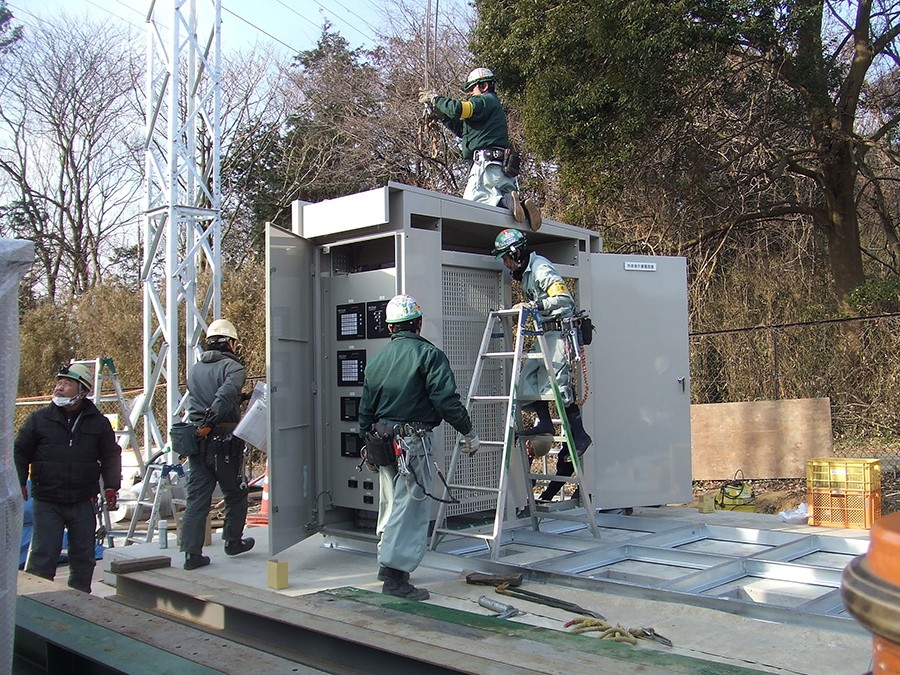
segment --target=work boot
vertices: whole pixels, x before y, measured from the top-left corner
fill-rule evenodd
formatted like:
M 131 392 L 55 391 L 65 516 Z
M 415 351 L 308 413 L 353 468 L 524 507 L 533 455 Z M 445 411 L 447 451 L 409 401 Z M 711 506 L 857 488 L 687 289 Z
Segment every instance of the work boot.
M 533 199 L 529 198 L 525 200 L 524 205 L 527 220 L 532 231 L 537 231 L 541 228 L 542 220 L 541 211 L 539 206 Z
M 380 566 L 378 573 L 377 578 L 382 581 L 386 581 L 395 578 L 391 576 L 391 571 L 396 572 L 397 570 L 384 566 Z M 402 572 L 402 581 L 408 581 L 410 575 L 408 572 L 404 572 L 400 571 Z
M 587 433 L 583 425 L 583 421 L 579 407 L 574 404 L 570 404 L 565 410 L 573 437 L 576 451 L 580 458 L 592 443 L 592 438 Z
M 569 452 L 567 444 L 563 443 L 560 451 L 557 457 L 557 462 L 556 475 L 569 477 L 574 474 L 574 466 L 569 457 Z M 552 481 L 538 498 L 541 501 L 552 501 L 566 483 L 559 481 Z
M 224 548 L 226 555 L 232 556 L 241 554 L 250 550 L 255 546 L 255 539 L 249 537 L 226 543 Z
M 539 400 L 532 403 L 528 406 L 537 416 L 537 422 L 535 426 L 530 429 L 517 432 L 519 436 L 524 437 L 549 434 L 553 435 L 555 431 L 549 409 L 549 404 L 547 401 Z
M 182 569 L 189 570 L 193 570 L 210 564 L 210 558 L 201 554 L 186 553 L 185 562 Z
M 519 198 L 519 194 L 516 190 L 504 195 L 501 201 L 502 205 L 508 209 L 512 214 L 517 223 L 525 223 L 526 215 Z
M 396 569 L 388 567 L 382 567 L 378 574 L 384 573 L 385 578 L 381 593 L 412 600 L 420 601 L 426 600 L 431 596 L 425 588 L 417 588 L 408 582 L 409 573 Z

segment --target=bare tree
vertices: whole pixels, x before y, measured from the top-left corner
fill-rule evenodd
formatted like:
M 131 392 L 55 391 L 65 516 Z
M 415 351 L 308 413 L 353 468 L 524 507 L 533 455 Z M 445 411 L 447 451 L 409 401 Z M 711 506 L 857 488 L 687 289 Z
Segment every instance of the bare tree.
M 140 132 L 142 120 L 136 94 L 141 88 L 140 71 L 143 58 L 126 32 L 108 22 L 95 22 L 62 14 L 39 22 L 5 57 L 0 65 L 0 170 L 8 205 L 0 214 L 0 234 L 34 240 L 39 273 L 32 278 L 50 298 L 64 299 L 83 292 L 101 281 L 109 265 L 113 247 L 133 243 L 138 229 L 133 220 L 140 208 Z

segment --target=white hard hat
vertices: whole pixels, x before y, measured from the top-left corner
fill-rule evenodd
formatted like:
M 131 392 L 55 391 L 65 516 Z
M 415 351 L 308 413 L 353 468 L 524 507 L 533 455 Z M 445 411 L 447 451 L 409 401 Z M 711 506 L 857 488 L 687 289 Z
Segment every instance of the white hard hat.
M 77 363 L 73 363 L 60 366 L 57 373 L 57 378 L 64 377 L 75 381 L 85 386 L 88 390 L 92 390 L 93 386 L 93 378 L 90 370 L 86 365 Z
M 207 339 L 215 337 L 226 337 L 238 341 L 238 334 L 233 324 L 229 321 L 225 319 L 217 319 L 210 324 L 206 332 Z
M 422 316 L 422 312 L 418 302 L 411 296 L 404 294 L 400 294 L 393 297 L 388 303 L 386 309 L 386 322 L 390 324 L 406 322 Z
M 494 82 L 496 78 L 491 70 L 483 67 L 479 67 L 470 72 L 466 80 L 465 91 L 468 91 L 477 84 L 484 82 Z

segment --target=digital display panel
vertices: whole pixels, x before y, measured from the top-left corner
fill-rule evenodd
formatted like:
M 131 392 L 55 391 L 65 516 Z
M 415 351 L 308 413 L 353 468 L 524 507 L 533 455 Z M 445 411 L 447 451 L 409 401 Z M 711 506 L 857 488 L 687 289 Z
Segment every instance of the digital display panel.
M 361 339 L 365 337 L 365 331 L 366 307 L 364 303 L 353 303 L 336 306 L 336 332 L 337 340 L 344 340 Z
M 366 362 L 366 354 L 365 350 L 346 350 L 337 352 L 337 382 L 338 386 L 361 386 L 364 381 L 364 374 Z

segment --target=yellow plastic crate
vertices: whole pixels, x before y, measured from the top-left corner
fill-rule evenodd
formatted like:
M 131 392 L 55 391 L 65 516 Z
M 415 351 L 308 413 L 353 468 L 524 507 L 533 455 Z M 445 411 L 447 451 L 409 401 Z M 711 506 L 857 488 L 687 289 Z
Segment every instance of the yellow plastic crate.
M 881 489 L 881 468 L 879 459 L 820 458 L 807 461 L 807 490 L 814 490 L 870 492 Z
M 807 488 L 807 501 L 809 512 L 808 525 L 862 529 L 869 529 L 881 515 L 881 489 L 868 491 L 852 490 L 836 490 L 828 488 Z

